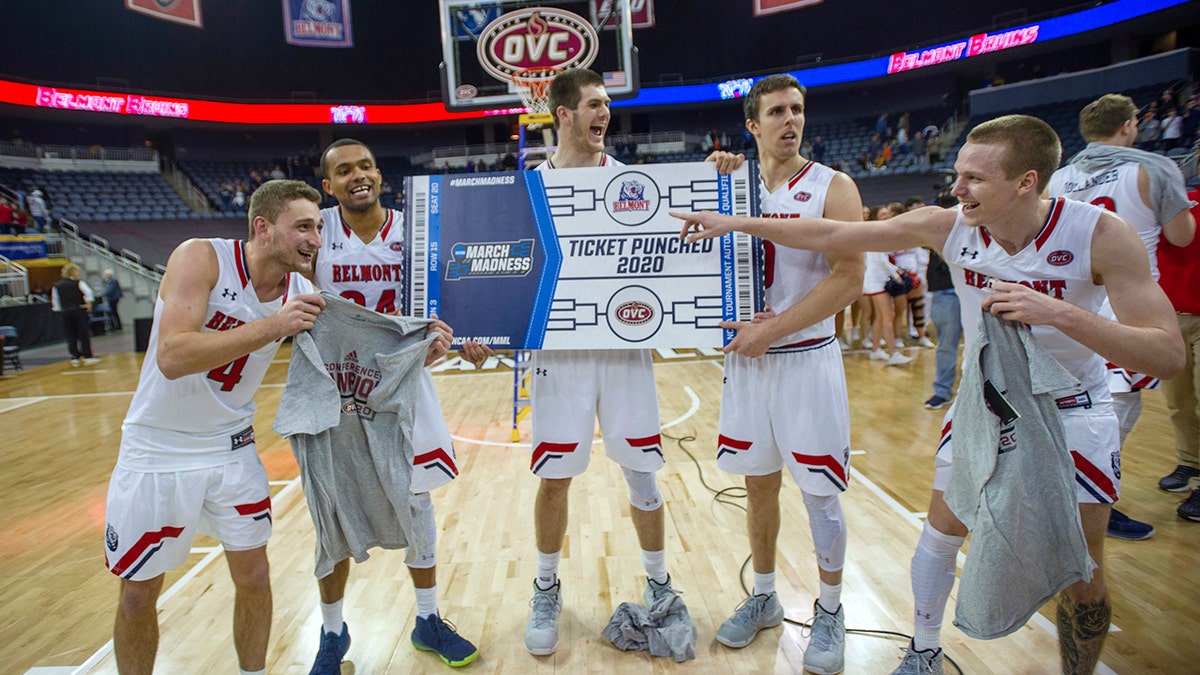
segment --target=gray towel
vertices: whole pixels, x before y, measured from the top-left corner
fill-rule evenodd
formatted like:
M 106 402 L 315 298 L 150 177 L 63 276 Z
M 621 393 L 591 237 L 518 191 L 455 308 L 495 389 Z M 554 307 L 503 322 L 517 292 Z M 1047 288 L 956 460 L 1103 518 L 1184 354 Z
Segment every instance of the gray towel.
M 649 609 L 639 604 L 626 602 L 619 605 L 601 634 L 621 650 L 649 650 L 652 656 L 669 656 L 679 663 L 696 658 L 695 647 L 697 632 L 683 600 L 677 595 L 671 595 L 657 602 Z

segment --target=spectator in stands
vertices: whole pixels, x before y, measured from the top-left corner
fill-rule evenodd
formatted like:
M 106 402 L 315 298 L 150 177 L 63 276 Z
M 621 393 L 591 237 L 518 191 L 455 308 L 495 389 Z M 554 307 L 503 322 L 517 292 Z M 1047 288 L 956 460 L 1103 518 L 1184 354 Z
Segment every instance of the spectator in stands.
M 896 139 L 895 146 L 897 155 L 907 155 L 911 150 L 909 142 L 909 137 L 907 127 L 898 127 L 896 131 Z
M 826 145 L 821 135 L 816 135 L 812 142 L 811 151 L 812 152 L 811 157 L 814 161 L 821 164 L 825 164 Z
M 1180 144 L 1182 136 L 1182 119 L 1179 115 L 1175 107 L 1171 106 L 1166 109 L 1164 116 L 1160 122 L 1160 149 L 1164 151 L 1168 151 L 1176 147 Z
M 236 185 L 233 198 L 233 204 L 238 212 L 245 212 L 247 200 L 247 187 L 245 183 L 240 180 Z
M 1194 96 L 1188 100 L 1186 105 L 1180 115 L 1182 119 L 1181 124 L 1181 143 L 1185 145 L 1190 144 L 1194 138 L 1198 129 L 1200 129 L 1200 97 Z
M 880 138 L 886 140 L 890 138 L 892 134 L 892 129 L 889 124 L 889 113 L 884 112 L 876 119 L 875 132 Z
M 88 320 L 94 298 L 93 292 L 86 282 L 79 280 L 80 267 L 72 262 L 62 267 L 62 279 L 53 286 L 51 298 L 51 310 L 60 314 L 67 339 L 67 344 L 71 357 L 71 365 L 76 367 L 98 363 L 100 359 L 94 358 L 91 347 Z
M 233 210 L 234 191 L 233 183 L 227 181 L 221 184 L 218 195 L 220 202 L 220 210 L 223 212 L 228 212 Z
M 247 184 L 248 190 L 248 194 L 251 194 L 259 188 L 265 181 L 257 170 L 251 170 L 249 173 L 249 180 Z
M 29 213 L 32 217 L 35 223 L 36 232 L 48 232 L 49 211 L 41 189 L 34 189 L 27 198 L 27 202 Z
M 874 132 L 871 137 L 868 146 L 868 154 L 871 164 L 877 167 L 882 163 L 880 160 L 884 153 L 885 144 L 883 140 L 883 135 L 878 132 Z
M 910 149 L 912 154 L 916 157 L 919 162 L 924 163 L 927 161 L 926 150 L 926 143 L 924 135 L 919 132 L 911 137 L 910 142 Z
M 118 310 L 118 304 L 123 295 L 122 287 L 116 278 L 112 269 L 104 269 L 103 274 L 105 285 L 102 296 L 107 305 L 107 309 L 110 320 L 109 322 L 115 332 L 122 330 L 122 324 Z
M 1158 148 L 1159 140 L 1161 133 L 1161 125 L 1158 120 L 1154 110 L 1146 110 L 1143 114 L 1138 126 L 1138 135 L 1136 140 L 1135 147 L 1141 149 L 1149 151 L 1153 151 Z
M 12 234 L 12 226 L 14 213 L 12 204 L 6 198 L 0 197 L 0 235 L 8 235 Z
M 701 143 L 701 151 L 706 154 L 707 154 L 715 150 L 715 147 L 718 142 L 717 132 L 714 130 L 709 130 L 706 134 Z
M 925 151 L 926 163 L 932 164 L 940 161 L 942 157 L 940 129 L 933 125 L 929 125 L 926 129 L 927 131 L 931 128 L 933 130 L 925 135 Z
M 272 170 L 269 175 L 271 180 L 279 180 L 286 179 L 287 175 L 279 164 L 275 164 Z
M 28 213 L 18 205 L 13 207 L 12 218 L 12 228 L 15 235 L 22 235 L 26 234 L 29 217 Z

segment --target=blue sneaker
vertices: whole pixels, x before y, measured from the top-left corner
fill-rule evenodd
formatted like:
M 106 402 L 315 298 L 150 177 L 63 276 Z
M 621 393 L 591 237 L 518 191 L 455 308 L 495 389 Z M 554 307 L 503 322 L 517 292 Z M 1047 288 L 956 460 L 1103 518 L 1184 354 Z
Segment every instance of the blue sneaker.
M 351 640 L 347 625 L 343 622 L 340 635 L 329 632 L 322 632 L 318 654 L 309 675 L 340 675 L 340 668 L 342 661 L 350 646 Z
M 416 617 L 416 624 L 411 636 L 412 645 L 418 650 L 435 652 L 441 660 L 451 667 L 461 667 L 470 664 L 478 655 L 477 647 L 459 635 L 455 627 L 444 620 L 437 614 L 432 614 L 427 617 Z
M 1155 534 L 1155 528 L 1150 524 L 1134 520 L 1114 508 L 1110 512 L 1110 518 L 1107 528 L 1107 535 L 1111 537 L 1134 541 L 1147 539 Z

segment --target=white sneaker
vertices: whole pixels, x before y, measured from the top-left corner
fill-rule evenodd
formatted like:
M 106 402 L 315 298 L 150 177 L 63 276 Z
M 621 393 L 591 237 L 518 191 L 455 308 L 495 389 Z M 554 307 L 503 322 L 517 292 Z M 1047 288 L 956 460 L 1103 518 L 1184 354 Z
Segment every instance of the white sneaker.
M 869 356 L 870 360 L 887 360 L 889 357 L 886 351 L 881 348 L 876 348 Z
M 906 346 L 902 338 L 897 338 L 894 340 L 894 344 L 897 349 L 902 349 Z
M 873 342 L 868 338 L 864 338 L 861 343 L 861 347 L 864 349 L 870 350 L 874 348 Z
M 853 343 L 858 341 L 860 337 L 859 327 L 855 326 L 851 329 L 849 342 Z
M 80 359 L 75 358 L 70 360 L 72 367 L 80 367 L 81 363 Z
M 731 648 L 741 648 L 750 644 L 761 630 L 777 626 L 783 622 L 785 615 L 775 592 L 768 595 L 754 595 L 747 598 L 738 606 L 733 615 L 724 621 L 720 627 L 716 636 L 718 642 Z
M 556 651 L 558 644 L 558 634 L 557 619 L 562 610 L 561 589 L 561 582 L 557 581 L 549 590 L 540 590 L 535 580 L 533 597 L 530 602 L 532 610 L 527 625 L 525 637 L 525 646 L 531 654 L 540 656 L 551 655 Z
M 82 360 L 83 365 L 94 365 L 101 362 L 101 358 L 89 357 Z
M 927 337 L 923 336 L 918 339 L 917 343 L 920 347 L 927 348 L 935 348 L 936 344 Z
M 841 351 L 848 351 L 850 347 L 844 338 L 838 338 L 838 343 Z
M 907 356 L 900 352 L 897 352 L 888 357 L 884 366 L 895 366 L 907 364 L 913 361 L 914 357 Z

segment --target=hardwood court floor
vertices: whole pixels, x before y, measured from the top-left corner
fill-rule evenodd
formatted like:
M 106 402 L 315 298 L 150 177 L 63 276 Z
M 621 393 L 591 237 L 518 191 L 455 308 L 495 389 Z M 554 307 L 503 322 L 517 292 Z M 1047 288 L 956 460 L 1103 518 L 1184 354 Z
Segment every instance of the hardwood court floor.
M 615 650 L 599 633 L 621 601 L 640 601 L 644 580 L 621 473 L 595 445 L 592 469 L 575 481 L 562 569 L 565 603 L 558 654 L 536 659 L 522 645 L 534 561 L 532 507 L 537 481 L 528 470 L 528 447 L 509 445 L 512 372 L 442 373 L 435 377 L 456 443 L 461 478 L 434 493 L 439 523 L 440 611 L 482 650 L 471 671 L 491 673 L 799 672 L 807 636 L 795 625 L 765 632 L 745 650 L 729 650 L 714 642 L 716 628 L 744 597 L 738 574 L 748 553 L 742 511 L 714 501 L 712 491 L 740 483 L 716 468 L 713 450 L 721 385 L 720 360 L 682 352 L 679 359 L 660 359 L 656 371 L 664 433 L 687 442 L 664 438 L 667 462 L 659 480 L 667 505 L 667 563 L 699 630 L 696 660 L 684 663 Z M 109 355 L 96 367 L 73 369 L 66 362 L 30 369 L 0 380 L 0 409 L 6 469 L 0 477 L 0 586 L 2 673 L 116 672 L 109 646 L 117 582 L 103 567 L 104 498 L 124 415 L 137 379 L 140 354 Z M 922 409 L 933 370 L 933 351 L 923 351 L 912 366 L 885 369 L 859 352 L 845 357 L 852 407 L 853 481 L 843 500 L 850 530 L 843 598 L 849 627 L 911 631 L 908 568 L 932 480 L 932 457 L 943 415 Z M 1174 466 L 1173 437 L 1160 392 L 1148 392 L 1144 412 L 1125 449 L 1123 509 L 1159 528 L 1156 537 L 1145 542 L 1106 541 L 1115 628 L 1103 652 L 1104 673 L 1193 673 L 1200 658 L 1199 527 L 1173 515 L 1180 496 L 1157 491 L 1155 481 Z M 289 448 L 269 428 L 286 374 L 286 346 L 259 393 L 258 445 L 273 482 L 275 533 L 270 545 L 275 604 L 268 672 L 307 674 L 315 652 L 320 616 L 312 572 L 313 532 Z M 222 556 L 213 541 L 200 541 L 187 566 L 170 574 L 160 611 L 159 673 L 235 672 L 230 621 L 232 590 Z M 349 655 L 359 673 L 445 673 L 445 665 L 409 646 L 415 603 L 401 552 L 378 552 L 352 572 L 345 609 L 354 640 Z M 1054 673 L 1058 667 L 1051 621 L 1039 616 L 1012 636 L 992 642 L 970 640 L 948 624 L 944 634 L 946 650 L 967 673 Z M 779 590 L 789 619 L 808 620 L 817 587 L 813 552 L 800 491 L 786 478 L 781 496 L 784 522 L 779 544 Z M 847 640 L 847 673 L 887 673 L 897 664 L 901 640 L 853 634 Z

